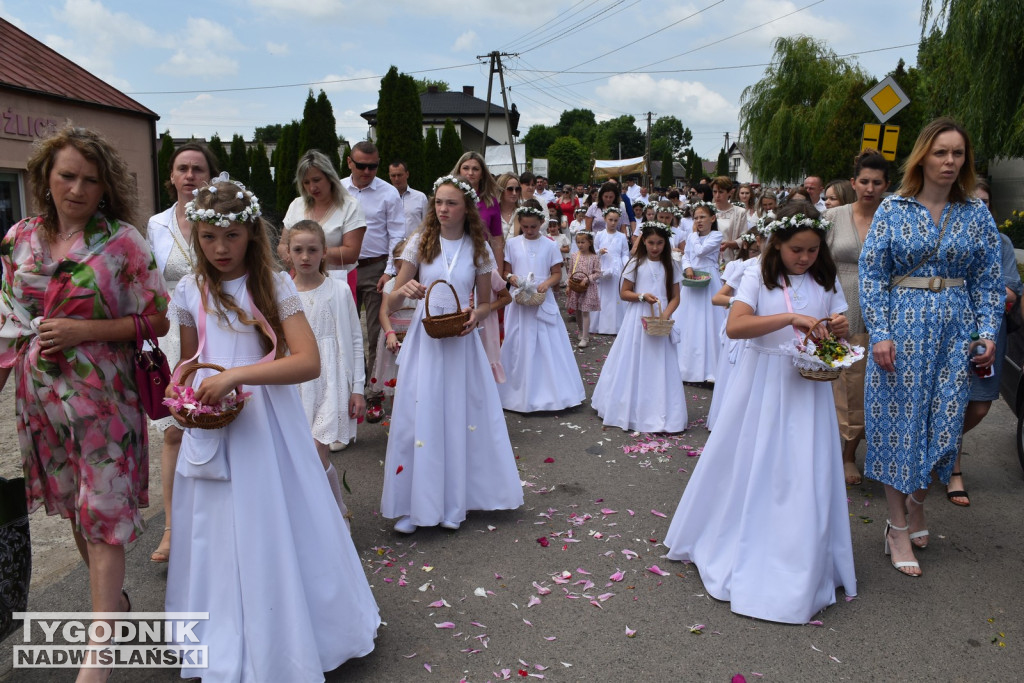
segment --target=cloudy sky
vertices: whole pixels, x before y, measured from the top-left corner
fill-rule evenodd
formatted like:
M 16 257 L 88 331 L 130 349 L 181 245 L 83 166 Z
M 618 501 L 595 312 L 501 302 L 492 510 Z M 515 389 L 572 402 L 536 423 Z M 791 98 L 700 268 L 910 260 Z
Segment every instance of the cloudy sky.
M 447 81 L 454 89 L 473 84 L 478 97 L 486 97 L 487 62 L 476 57 L 494 50 L 508 52 L 506 82 L 522 116 L 520 131 L 535 123 L 554 123 L 564 109 L 591 108 L 600 120 L 631 113 L 640 121 L 647 113 L 678 116 L 693 132 L 695 150 L 714 159 L 727 131 L 736 139 L 741 91 L 761 77 L 776 37 L 803 34 L 823 40 L 839 55 L 850 55 L 871 75 L 881 77 L 901 59 L 915 64 L 921 0 L 539 0 L 535 2 L 440 0 L 240 0 L 156 2 L 133 0 L 0 0 L 0 16 L 160 114 L 159 128 L 176 136 L 251 135 L 255 126 L 300 118 L 307 88 L 325 89 L 333 104 L 340 134 L 353 141 L 365 138 L 368 129 L 358 113 L 375 107 L 380 78 L 392 64 L 408 74 Z

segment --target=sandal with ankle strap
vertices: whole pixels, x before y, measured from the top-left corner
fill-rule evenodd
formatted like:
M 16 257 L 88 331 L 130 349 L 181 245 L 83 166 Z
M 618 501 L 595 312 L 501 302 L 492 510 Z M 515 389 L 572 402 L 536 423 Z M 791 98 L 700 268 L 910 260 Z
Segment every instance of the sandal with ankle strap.
M 161 550 L 159 547 L 151 553 L 150 561 L 154 563 L 169 563 L 169 548 L 166 550 Z M 164 526 L 164 533 L 171 531 L 171 526 Z
M 952 490 L 954 491 L 947 490 L 947 498 L 955 505 L 962 507 L 970 507 L 970 500 L 965 487 L 961 487 L 961 490 Z M 961 477 L 961 481 L 963 481 L 963 476 L 960 471 L 951 472 L 950 479 L 955 476 Z M 959 502 L 953 499 L 956 498 L 963 498 L 968 502 Z
M 920 571 L 920 564 L 916 561 L 907 561 L 897 562 L 891 560 L 892 567 L 905 576 L 919 578 L 922 574 L 914 574 L 903 571 L 904 568 L 916 568 Z M 884 536 L 884 551 L 886 556 L 890 556 L 891 552 L 888 534 L 890 530 L 905 531 L 909 530 L 909 525 L 898 527 L 892 525 L 890 520 L 887 520 Z
M 909 533 L 909 537 L 913 546 L 922 550 L 928 547 L 929 530 L 924 529 L 918 531 Z M 913 493 L 909 493 L 907 497 L 911 501 L 918 506 L 923 508 L 924 502 L 916 499 Z M 910 511 L 910 502 L 905 505 L 909 517 Z M 921 538 L 923 542 L 914 542 Z M 909 529 L 909 518 L 907 525 Z

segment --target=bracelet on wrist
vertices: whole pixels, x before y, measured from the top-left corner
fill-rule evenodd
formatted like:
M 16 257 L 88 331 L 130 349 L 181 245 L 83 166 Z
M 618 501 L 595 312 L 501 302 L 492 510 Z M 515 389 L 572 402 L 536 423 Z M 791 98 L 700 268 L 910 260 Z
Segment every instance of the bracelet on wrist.
M 387 335 L 395 335 L 397 338 L 397 333 L 393 330 L 388 330 L 385 335 L 387 338 Z

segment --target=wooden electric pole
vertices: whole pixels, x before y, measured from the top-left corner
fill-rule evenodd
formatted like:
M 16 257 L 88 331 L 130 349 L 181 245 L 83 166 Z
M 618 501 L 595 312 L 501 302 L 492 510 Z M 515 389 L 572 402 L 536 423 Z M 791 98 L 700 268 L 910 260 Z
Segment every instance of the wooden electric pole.
M 493 51 L 485 55 L 477 56 L 478 60 L 484 57 L 489 57 L 489 71 L 486 108 L 484 120 L 483 139 L 481 153 L 486 159 L 486 150 L 489 131 L 491 99 L 494 73 L 498 74 L 500 84 L 508 138 L 513 169 L 514 173 L 518 175 L 518 167 L 515 152 L 515 145 L 512 130 L 512 126 L 506 88 L 503 75 L 502 57 L 517 56 L 513 54 Z

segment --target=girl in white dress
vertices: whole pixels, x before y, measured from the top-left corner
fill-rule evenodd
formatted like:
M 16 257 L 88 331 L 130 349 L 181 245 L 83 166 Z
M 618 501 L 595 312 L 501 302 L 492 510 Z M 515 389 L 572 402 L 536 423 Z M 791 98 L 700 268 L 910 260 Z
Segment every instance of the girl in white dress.
M 170 310 L 180 324 L 181 356 L 227 368 L 216 375 L 205 369 L 197 372 L 196 399 L 213 405 L 239 385 L 252 394 L 235 420 L 221 429 L 187 429 L 175 473 L 173 536 L 165 603 L 168 612 L 209 612 L 209 620 L 199 622 L 193 632 L 212 654 L 208 668 L 182 668 L 181 676 L 214 681 L 323 681 L 323 672 L 371 652 L 380 618 L 359 558 L 316 456 L 316 450 L 295 384 L 315 378 L 321 370 L 318 349 L 294 284 L 286 274 L 275 272 L 266 222 L 262 221 L 256 196 L 225 179 L 199 191 L 186 210 L 198 243 L 196 272 L 179 283 Z
M 508 305 L 505 321 L 506 337 L 501 349 L 501 363 L 505 372 L 506 382 L 497 387 L 503 408 L 518 412 L 554 411 L 578 405 L 585 399 L 585 392 L 569 339 L 552 288 L 561 281 L 562 256 L 556 243 L 540 235 L 544 214 L 527 205 L 516 210 L 522 234 L 505 243 L 505 279 L 515 288 L 519 287 L 531 272 L 538 283 L 537 292 L 546 295 L 540 306 L 522 305 L 514 301 Z
M 447 176 L 438 179 L 422 230 L 409 238 L 391 299 L 392 306 L 403 297 L 420 300 L 398 358 L 398 383 L 386 456 L 381 512 L 384 517 L 397 519 L 395 530 L 410 534 L 423 525 L 458 529 L 468 510 L 514 509 L 523 504 L 523 493 L 497 389 L 477 328 L 490 311 L 492 259 L 472 188 L 462 178 Z M 426 312 L 424 299 L 429 285 L 441 279 L 455 288 L 460 305 L 465 305 L 475 289 L 476 308 L 472 309 L 461 335 L 437 340 L 427 335 L 421 323 Z M 431 291 L 431 314 L 441 313 L 441 295 L 451 290 L 442 282 Z
M 722 275 L 723 286 L 712 298 L 712 304 L 728 309 L 732 306 L 735 296 L 745 275 L 749 274 L 755 278 L 760 261 L 759 257 L 763 238 L 755 229 L 746 233 L 739 238 L 739 254 L 737 259 L 727 263 Z M 730 339 L 726 332 L 726 326 L 723 321 L 720 335 L 722 343 L 711 404 L 705 424 L 709 432 L 715 426 L 728 385 L 734 368 L 746 347 L 746 339 Z
M 715 227 L 716 219 L 713 207 L 709 204 L 700 203 L 693 208 L 693 230 L 687 234 L 681 265 L 684 278 L 693 278 L 697 269 L 710 274 L 710 281 L 707 287 L 685 287 L 681 290 L 679 307 L 673 316 L 680 331 L 680 342 L 677 348 L 679 369 L 683 382 L 714 382 L 721 342 L 720 331 L 725 321 L 725 313 L 723 309 L 712 304 L 711 299 L 721 286 L 718 264 L 722 235 Z
M 592 312 L 590 319 L 590 334 L 618 334 L 626 310 L 625 303 L 619 296 L 620 282 L 623 267 L 629 259 L 629 248 L 626 238 L 618 228 L 621 214 L 617 208 L 609 208 L 603 213 L 604 230 L 595 233 L 594 248 L 601 257 L 601 276 L 598 282 L 599 297 L 602 302 L 601 310 Z
M 574 215 L 575 219 L 571 222 L 568 228 L 568 233 L 570 240 L 570 257 L 575 255 L 578 249 L 576 242 L 576 236 L 579 232 L 587 230 L 585 221 L 586 209 L 582 207 L 577 207 L 574 211 Z
M 780 211 L 780 218 L 766 228 L 770 233 L 756 278 L 744 276 L 730 313 L 727 328 L 730 337 L 750 340 L 724 398 L 720 421 L 728 420 L 731 428 L 714 430 L 686 487 L 665 538 L 671 560 L 689 560 L 697 566 L 707 592 L 716 599 L 730 601 L 732 612 L 771 621 L 802 624 L 836 600 L 836 587 L 843 586 L 848 597 L 856 594 L 851 534 L 836 415 L 830 385 L 802 378 L 790 358 L 779 349 L 813 328 L 818 335 L 825 333 L 816 320 L 832 315 L 831 330 L 841 337 L 847 333 L 846 304 L 824 236 L 828 223 L 812 220 L 797 225 L 780 219 L 797 211 L 816 216 L 817 212 L 806 201 Z
M 669 336 L 651 336 L 643 330 L 642 317 L 651 315 L 651 304 L 661 304 L 661 319 L 669 319 L 679 303 L 679 283 L 681 275 L 673 264 L 668 243 L 671 234 L 668 226 L 657 223 L 643 223 L 641 234 L 641 244 L 635 257 L 628 262 L 623 272 L 620 298 L 627 302 L 625 319 L 608 355 L 592 397 L 592 404 L 606 426 L 615 426 L 625 430 L 677 433 L 685 430 L 688 422 L 683 385 L 678 373 L 675 347 L 678 337 L 675 328 Z
M 357 421 L 366 413 L 366 404 L 363 396 L 365 380 L 361 327 L 347 282 L 329 277 L 326 268 L 326 238 L 322 229 L 315 221 L 304 220 L 293 224 L 288 234 L 288 251 L 295 272 L 294 279 L 308 321 L 316 339 L 320 356 L 321 370 L 319 377 L 299 384 L 300 396 L 328 482 L 343 516 L 349 518 L 336 470 L 328 458 L 331 443 L 340 443 L 345 447 L 356 439 Z

